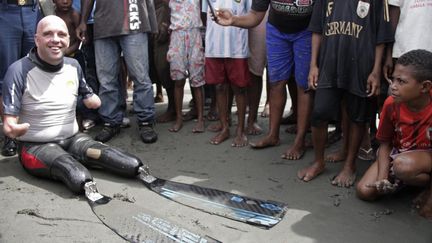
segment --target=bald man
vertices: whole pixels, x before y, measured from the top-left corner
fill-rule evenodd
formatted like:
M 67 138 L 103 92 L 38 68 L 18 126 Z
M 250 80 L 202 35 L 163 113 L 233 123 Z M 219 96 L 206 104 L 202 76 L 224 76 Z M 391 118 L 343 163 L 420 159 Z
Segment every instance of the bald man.
M 52 15 L 44 18 L 39 22 L 34 39 L 36 47 L 31 50 L 29 55 L 17 61 L 10 66 L 5 76 L 3 88 L 4 134 L 17 140 L 19 159 L 23 167 L 32 175 L 59 180 L 66 184 L 70 190 L 76 193 L 84 192 L 84 185 L 88 182 L 92 182 L 93 178 L 85 166 L 98 166 L 128 177 L 133 177 L 138 173 L 138 169 L 142 164 L 138 158 L 106 145 L 95 141 L 85 134 L 79 133 L 75 113 L 78 95 L 84 97 L 83 103 L 90 109 L 96 109 L 101 105 L 101 101 L 86 83 L 81 68 L 75 59 L 64 57 L 65 50 L 69 47 L 69 34 L 66 24 L 61 18 Z

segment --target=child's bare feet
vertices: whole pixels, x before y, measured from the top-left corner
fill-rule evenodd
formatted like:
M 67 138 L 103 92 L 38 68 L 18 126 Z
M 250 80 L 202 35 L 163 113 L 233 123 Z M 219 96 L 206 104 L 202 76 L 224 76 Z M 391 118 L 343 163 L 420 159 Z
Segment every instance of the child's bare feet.
M 350 168 L 343 168 L 341 172 L 336 176 L 335 176 L 331 182 L 331 184 L 337 186 L 342 187 L 346 187 L 348 188 L 355 184 L 354 183 L 356 179 L 356 175 L 355 170 L 354 170 Z
M 192 132 L 195 133 L 201 133 L 205 131 L 204 121 L 200 121 L 198 120 L 194 127 L 193 126 Z
M 162 103 L 164 102 L 164 98 L 162 93 L 158 93 L 154 98 L 154 103 Z
M 428 219 L 432 219 L 432 193 L 430 188 L 425 190 L 418 195 L 414 201 L 415 206 L 418 210 L 419 215 L 424 217 Z
M 168 129 L 171 132 L 177 132 L 182 128 L 183 122 L 180 120 L 176 120 L 176 121 L 172 127 Z
M 210 143 L 214 145 L 217 145 L 228 139 L 230 135 L 229 133 L 229 129 L 225 129 L 223 130 L 222 130 L 214 137 L 210 140 Z
M 256 142 L 251 142 L 249 143 L 252 148 L 259 149 L 268 147 L 275 146 L 279 145 L 280 141 L 279 138 L 273 138 L 269 136 L 267 136 Z
M 302 158 L 305 152 L 305 148 L 303 145 L 299 144 L 293 144 L 286 150 L 284 154 L 281 155 L 282 160 L 283 159 L 294 160 L 298 160 Z
M 183 115 L 183 121 L 189 121 L 197 118 L 198 117 L 197 113 L 195 109 L 192 109 L 190 110 L 186 113 Z
M 233 147 L 243 147 L 247 145 L 248 144 L 248 140 L 246 135 L 245 134 L 241 134 L 241 135 L 236 136 L 233 141 L 231 145 Z
M 269 105 L 267 102 L 264 107 L 264 109 L 261 114 L 261 117 L 269 117 L 270 114 Z
M 313 179 L 323 172 L 325 168 L 324 164 L 319 163 L 315 162 L 315 163 L 298 171 L 297 175 L 299 179 L 305 181 L 303 182 L 307 182 Z
M 325 157 L 325 161 L 328 162 L 334 163 L 338 162 L 343 161 L 346 159 L 346 154 L 343 150 L 339 150 L 337 151 L 329 154 Z
M 172 111 L 166 111 L 166 112 L 157 117 L 157 119 L 156 119 L 158 123 L 164 123 L 174 121 L 176 118 L 176 113 Z
M 246 129 L 248 135 L 260 135 L 262 132 L 262 128 L 255 122 L 253 123 L 248 125 L 248 127 Z

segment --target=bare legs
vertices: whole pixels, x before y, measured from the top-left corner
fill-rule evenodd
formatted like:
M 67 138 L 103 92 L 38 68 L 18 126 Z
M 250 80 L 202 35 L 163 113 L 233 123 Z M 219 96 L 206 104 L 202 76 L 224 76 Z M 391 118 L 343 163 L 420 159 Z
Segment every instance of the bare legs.
M 183 104 L 184 91 L 185 79 L 175 81 L 174 100 L 175 98 L 175 109 L 176 117 L 174 125 L 168 131 L 174 132 L 178 132 L 182 128 L 183 124 L 182 106 Z M 198 120 L 197 124 L 193 128 L 192 132 L 196 133 L 199 132 L 204 132 L 204 121 L 203 114 L 204 100 L 202 87 L 193 87 L 192 90 L 194 94 L 195 98 L 195 104 L 198 115 Z
M 286 85 L 287 81 L 280 81 L 270 86 L 270 90 L 269 94 L 270 98 L 269 100 L 270 108 L 269 132 L 265 137 L 258 141 L 250 143 L 251 147 L 256 148 L 263 148 L 271 146 L 275 146 L 279 144 L 280 140 L 279 139 L 279 135 L 280 123 L 285 105 L 287 96 L 285 85 Z
M 262 133 L 262 130 L 257 123 L 257 117 L 259 104 L 262 90 L 262 76 L 257 76 L 250 72 L 251 80 L 251 84 L 248 88 L 248 100 L 249 112 L 247 122 L 247 128 L 246 130 L 248 135 L 258 135 Z
M 308 129 L 310 125 L 309 122 L 311 114 L 312 108 L 312 102 L 313 98 L 311 93 L 305 93 L 304 89 L 298 86 L 297 87 L 297 105 L 298 103 L 297 112 L 297 131 L 295 139 L 293 144 L 288 147 L 288 148 L 282 156 L 282 158 L 293 160 L 297 160 L 301 158 L 305 151 L 305 137 Z
M 228 139 L 230 135 L 229 127 L 228 112 L 228 94 L 229 84 L 224 83 L 216 85 L 216 99 L 220 117 L 220 121 L 221 129 L 217 135 L 210 140 L 210 143 L 216 145 Z M 246 93 L 244 88 L 240 88 L 235 86 L 231 86 L 236 100 L 237 105 L 238 123 L 236 131 L 236 136 L 233 141 L 232 144 L 233 147 L 242 147 L 247 145 L 247 138 L 244 132 L 245 117 L 246 109 Z

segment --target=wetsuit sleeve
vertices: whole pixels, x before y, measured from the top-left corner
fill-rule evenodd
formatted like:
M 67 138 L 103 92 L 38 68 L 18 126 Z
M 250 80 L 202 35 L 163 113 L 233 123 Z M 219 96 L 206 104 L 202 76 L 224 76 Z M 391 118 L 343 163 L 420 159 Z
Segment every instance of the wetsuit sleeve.
M 21 103 L 25 88 L 27 73 L 28 75 L 28 69 L 25 62 L 22 62 L 21 60 L 12 64 L 8 69 L 4 78 L 2 89 L 3 109 L 5 115 L 18 116 L 20 112 L 21 108 Z
M 83 72 L 80 66 L 79 65 L 77 66 L 79 82 L 78 94 L 82 96 L 84 99 L 89 97 L 93 95 L 94 93 L 92 89 L 87 83 L 84 76 Z
M 325 10 L 323 0 L 317 0 L 314 4 L 311 19 L 308 28 L 309 31 L 322 34 L 323 30 L 324 19 L 325 15 L 324 10 Z
M 253 0 L 252 4 L 251 9 L 258 12 L 265 12 L 269 8 L 270 0 Z
M 380 114 L 380 121 L 376 137 L 380 142 L 391 142 L 395 134 L 395 127 L 393 123 L 391 118 L 395 107 L 394 102 L 392 97 L 388 97 L 385 102 L 383 106 L 382 110 Z

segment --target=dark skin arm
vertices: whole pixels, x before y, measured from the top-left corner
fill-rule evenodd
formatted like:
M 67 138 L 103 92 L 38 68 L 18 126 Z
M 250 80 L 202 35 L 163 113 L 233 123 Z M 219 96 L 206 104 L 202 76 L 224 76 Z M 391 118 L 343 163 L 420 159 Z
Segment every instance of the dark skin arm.
M 66 51 L 65 55 L 67 56 L 71 54 L 76 52 L 78 50 L 80 43 L 80 41 L 72 30 L 70 32 L 70 45 Z M 70 13 L 71 25 L 73 29 L 79 26 L 80 20 L 80 14 L 76 11 L 72 11 L 71 15 Z
M 78 26 L 76 30 L 76 34 L 79 39 L 85 42 L 87 35 L 87 21 L 88 19 L 94 3 L 94 0 L 81 0 L 81 16 L 80 23 Z
M 266 11 L 260 12 L 252 10 L 251 10 L 245 15 L 238 16 L 234 15 L 233 15 L 231 11 L 227 9 L 217 9 L 216 11 L 217 23 L 224 26 L 234 26 L 244 28 L 251 28 L 255 27 L 260 24 L 264 17 L 266 13 Z
M 380 44 L 376 46 L 374 66 L 372 71 L 368 77 L 367 84 L 367 91 L 368 97 L 375 96 L 379 95 L 380 89 L 380 80 L 381 64 L 384 51 L 385 44 Z
M 393 43 L 388 43 L 386 47 L 386 52 L 385 61 L 383 67 L 383 71 L 384 77 L 390 84 L 391 82 L 390 78 L 393 72 L 394 66 L 392 55 Z M 394 33 L 396 30 L 400 15 L 400 8 L 395 6 L 390 5 L 389 8 L 390 23 L 391 23 L 393 30 Z
M 318 33 L 313 33 L 312 36 L 312 45 L 311 58 L 310 69 L 308 79 L 308 85 L 310 89 L 316 90 L 316 89 L 318 85 L 318 78 L 319 74 L 318 61 L 319 52 L 322 39 L 322 35 Z

